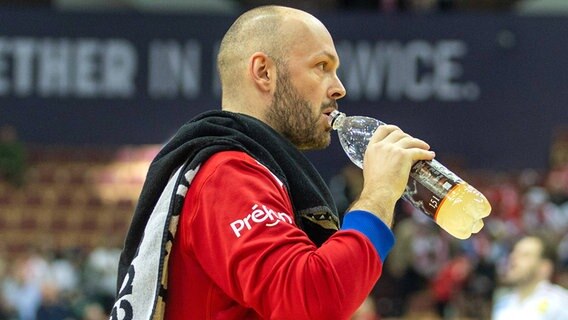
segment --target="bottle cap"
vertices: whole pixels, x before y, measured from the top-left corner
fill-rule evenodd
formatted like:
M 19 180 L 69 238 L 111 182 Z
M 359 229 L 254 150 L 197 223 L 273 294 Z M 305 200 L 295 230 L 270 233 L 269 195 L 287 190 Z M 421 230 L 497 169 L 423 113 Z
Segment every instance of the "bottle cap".
M 333 127 L 333 125 L 337 118 L 341 115 L 343 115 L 344 117 L 345 114 L 337 110 L 335 110 L 330 113 L 328 118 L 330 126 Z

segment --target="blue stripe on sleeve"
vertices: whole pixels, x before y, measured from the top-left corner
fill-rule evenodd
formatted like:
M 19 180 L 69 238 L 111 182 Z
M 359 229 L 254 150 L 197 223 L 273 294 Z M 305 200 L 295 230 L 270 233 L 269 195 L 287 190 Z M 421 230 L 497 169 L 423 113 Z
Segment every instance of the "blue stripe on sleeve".
M 395 240 L 394 235 L 389 227 L 380 219 L 368 211 L 360 210 L 355 210 L 347 213 L 344 218 L 343 224 L 341 229 L 346 230 L 350 229 L 359 231 L 369 238 L 371 242 L 376 249 L 380 257 L 382 262 L 384 262 L 388 254 L 394 245 Z

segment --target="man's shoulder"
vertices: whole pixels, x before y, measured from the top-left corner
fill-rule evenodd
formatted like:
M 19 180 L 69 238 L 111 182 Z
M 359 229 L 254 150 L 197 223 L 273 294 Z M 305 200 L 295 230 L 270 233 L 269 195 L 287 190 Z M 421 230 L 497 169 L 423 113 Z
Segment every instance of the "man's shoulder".
M 214 154 L 208 159 L 205 162 L 202 167 L 206 172 L 211 172 L 216 170 L 222 166 L 230 166 L 237 170 L 243 166 L 250 168 L 253 168 L 263 175 L 268 176 L 280 187 L 284 187 L 284 183 L 268 168 L 246 152 L 238 150 L 229 150 L 227 151 L 221 151 Z
M 204 162 L 209 166 L 213 165 L 218 165 L 224 163 L 232 161 L 236 161 L 255 162 L 254 158 L 245 152 L 238 150 L 227 150 L 225 151 L 221 151 L 214 154 L 210 157 Z
M 565 303 L 568 303 L 568 290 L 561 286 L 551 283 L 547 282 L 542 284 L 541 289 L 543 293 L 549 296 Z
M 232 174 L 234 172 L 241 172 L 243 167 L 255 166 L 256 162 L 250 155 L 243 151 L 235 150 L 229 150 L 225 151 L 220 151 L 213 154 L 201 163 L 198 175 L 198 177 L 203 177 Z
M 514 292 L 511 288 L 506 287 L 502 287 L 497 289 L 494 294 L 492 312 L 492 318 L 496 320 L 506 319 L 510 318 L 510 313 L 518 308 L 518 305 L 514 302 L 519 301 L 514 297 L 516 296 Z

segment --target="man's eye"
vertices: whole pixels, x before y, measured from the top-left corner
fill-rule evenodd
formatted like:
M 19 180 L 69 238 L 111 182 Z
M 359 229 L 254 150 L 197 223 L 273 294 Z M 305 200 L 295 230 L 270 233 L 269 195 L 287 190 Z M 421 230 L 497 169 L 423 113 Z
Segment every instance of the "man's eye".
M 325 62 L 321 62 L 317 65 L 319 69 L 324 70 L 325 70 L 326 66 L 327 68 L 327 63 Z

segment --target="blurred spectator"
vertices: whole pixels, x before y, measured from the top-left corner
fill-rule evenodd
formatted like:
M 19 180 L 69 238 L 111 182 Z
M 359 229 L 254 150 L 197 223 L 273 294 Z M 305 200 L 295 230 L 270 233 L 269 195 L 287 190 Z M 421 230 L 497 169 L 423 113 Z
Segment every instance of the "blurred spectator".
M 442 316 L 437 312 L 436 308 L 436 304 L 431 291 L 427 289 L 417 291 L 411 294 L 406 301 L 405 311 L 403 317 L 402 315 L 402 320 L 443 320 Z
M 568 270 L 568 233 L 565 233 L 563 237 L 559 240 L 559 243 L 557 247 L 557 255 L 559 262 L 561 268 Z M 568 282 L 566 286 L 564 287 L 568 287 Z
M 432 281 L 432 287 L 435 300 L 438 306 L 439 314 L 444 314 L 447 306 L 449 303 L 456 295 L 464 290 L 467 280 L 470 276 L 473 268 L 470 260 L 463 255 L 454 258 L 441 268 Z
M 24 183 L 25 163 L 25 154 L 23 145 L 18 140 L 16 129 L 9 125 L 0 126 L 0 178 L 4 178 L 9 182 L 16 186 L 20 186 Z
M 394 230 L 397 240 L 386 262 L 385 269 L 395 280 L 399 296 L 394 299 L 403 302 L 401 314 L 393 314 L 398 317 L 402 314 L 413 317 L 423 313 L 430 315 L 430 302 L 425 305 L 419 303 L 427 297 L 432 300 L 432 307 L 435 305 L 432 294 L 429 289 L 432 280 L 438 272 L 448 262 L 450 253 L 449 243 L 446 236 L 442 234 L 437 226 L 427 216 L 413 208 L 408 204 L 403 202 L 400 208 L 411 212 L 409 216 L 396 223 Z M 404 212 L 400 212 L 398 216 L 404 216 Z M 423 297 L 418 300 L 417 296 Z M 432 310 L 437 311 L 435 307 Z
M 476 319 L 489 319 L 491 315 L 491 302 L 486 298 L 493 296 L 494 290 L 496 283 L 496 272 L 495 261 L 501 256 L 504 251 L 501 246 L 497 241 L 492 241 L 490 233 L 488 229 L 484 229 L 473 237 L 466 241 L 462 242 L 462 246 L 465 255 L 471 264 L 471 270 L 467 276 L 460 291 L 456 292 L 453 298 L 454 309 L 459 310 L 461 317 Z
M 550 201 L 556 205 L 560 206 L 568 202 L 568 165 L 563 167 L 559 167 L 551 170 L 548 174 L 545 184 L 545 186 L 550 197 Z
M 109 317 L 105 312 L 102 306 L 98 303 L 90 303 L 85 306 L 81 320 L 107 320 Z
M 554 226 L 553 222 L 556 209 L 556 206 L 549 202 L 549 195 L 548 191 L 540 187 L 533 187 L 526 192 L 523 197 L 523 206 L 522 215 L 524 227 L 529 230 L 534 230 L 540 227 L 544 227 L 549 228 Z
M 395 225 L 395 232 L 397 235 L 397 242 L 387 261 L 387 266 L 392 274 L 405 278 L 409 277 L 408 273 L 416 273 L 417 278 L 430 279 L 435 275 L 449 259 L 450 249 L 446 240 L 444 239 L 445 235 L 441 235 L 438 227 L 427 216 L 415 209 L 410 209 L 412 211 L 410 218 L 404 219 Z M 407 209 L 410 205 L 403 204 Z M 416 278 L 413 285 L 412 286 L 416 285 Z
M 36 320 L 36 314 L 41 302 L 41 295 L 40 284 L 33 279 L 30 275 L 29 263 L 28 259 L 20 257 L 13 262 L 8 275 L 4 280 L 2 287 L 2 292 L 8 309 L 14 312 L 19 320 Z
M 556 132 L 553 138 L 550 153 L 550 165 L 552 169 L 560 168 L 568 166 L 568 128 L 559 128 Z
M 80 272 L 77 265 L 75 264 L 71 255 L 75 253 L 74 251 L 68 249 L 58 253 L 54 254 L 54 259 L 50 263 L 50 279 L 56 283 L 58 287 L 64 295 L 69 295 L 77 290 L 79 286 L 80 276 Z
M 38 309 L 37 314 L 36 320 L 70 320 L 74 319 L 74 315 L 69 307 L 69 303 L 63 299 L 60 293 L 60 289 L 56 283 L 52 282 L 46 282 L 42 285 L 41 292 L 41 303 Z
M 516 243 L 509 257 L 509 261 L 504 276 L 503 282 L 507 287 L 496 293 L 493 310 L 493 320 L 522 319 L 532 319 L 536 320 L 543 319 L 568 319 L 568 309 L 565 305 L 568 301 L 568 291 L 561 287 L 550 283 L 553 273 L 555 261 L 554 248 L 550 247 L 546 239 L 535 236 L 526 236 Z
M 5 284 L 8 280 L 7 279 L 8 275 L 9 267 L 8 261 L 4 249 L 3 244 L 0 244 L 0 319 L 4 319 L 9 320 L 16 319 L 17 316 L 14 308 L 5 297 L 4 288 L 5 290 Z
M 116 291 L 116 282 L 118 269 L 118 265 L 121 249 L 113 246 L 108 243 L 104 243 L 96 248 L 88 255 L 85 267 L 84 280 L 85 278 L 85 288 L 88 295 L 103 306 L 105 312 L 109 312 L 113 305 Z
M 561 238 L 557 247 L 558 269 L 555 276 L 555 283 L 565 288 L 568 288 L 568 232 L 565 232 L 564 236 Z

